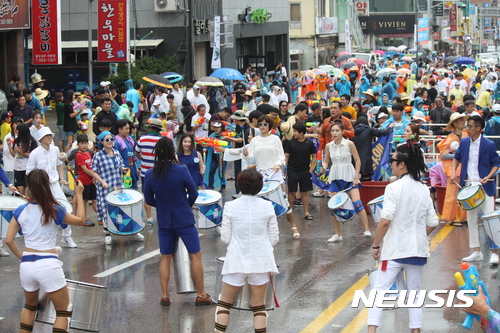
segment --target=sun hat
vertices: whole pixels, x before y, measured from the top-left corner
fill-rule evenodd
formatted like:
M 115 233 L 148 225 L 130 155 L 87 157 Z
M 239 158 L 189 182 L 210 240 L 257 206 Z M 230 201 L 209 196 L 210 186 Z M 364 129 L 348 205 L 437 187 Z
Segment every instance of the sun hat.
M 412 117 L 413 119 L 420 120 L 424 122 L 428 122 L 427 121 L 423 112 L 421 111 L 416 111 L 414 115 Z
M 44 126 L 39 130 L 38 131 L 39 140 L 48 135 L 51 135 L 53 138 L 55 135 L 50 129 L 48 126 Z
M 458 119 L 466 117 L 466 121 L 470 116 L 465 114 L 461 114 L 457 112 L 454 112 L 450 117 L 450 119 L 445 129 L 448 131 L 453 131 L 454 128 L 453 128 L 452 124 Z
M 156 118 L 152 118 L 148 124 L 148 126 L 153 127 L 162 128 L 163 126 L 163 124 L 161 120 Z
M 234 115 L 230 116 L 231 119 L 236 120 L 247 120 L 247 117 L 245 115 L 245 111 L 241 110 L 236 110 L 238 111 L 235 111 Z
M 253 97 L 252 92 L 250 90 L 246 90 L 244 94 L 241 94 L 241 96 L 246 96 Z
M 41 100 L 45 98 L 49 93 L 47 90 L 43 90 L 40 88 L 36 88 L 35 91 L 35 97 L 39 100 Z

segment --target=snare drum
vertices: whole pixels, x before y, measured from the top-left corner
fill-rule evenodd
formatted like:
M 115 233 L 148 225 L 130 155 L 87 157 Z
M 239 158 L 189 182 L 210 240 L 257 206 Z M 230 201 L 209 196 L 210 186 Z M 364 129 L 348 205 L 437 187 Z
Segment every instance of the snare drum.
M 257 196 L 272 202 L 275 212 L 276 216 L 280 216 L 286 213 L 289 207 L 289 204 L 283 191 L 280 182 L 276 181 L 268 181 L 264 182 L 262 190 L 257 194 Z
M 27 200 L 19 197 L 11 196 L 0 196 L 0 224 L 1 238 L 5 238 L 6 236 L 9 224 L 13 215 L 13 212 L 20 206 L 27 203 Z M 22 236 L 22 232 L 20 229 L 16 237 Z
M 199 190 L 198 195 L 193 208 L 197 210 L 193 212 L 194 214 L 198 229 L 208 229 L 217 227 L 222 221 L 222 197 L 220 193 L 216 191 L 212 190 Z
M 347 222 L 353 219 L 356 215 L 353 204 L 348 194 L 344 192 L 339 192 L 328 201 L 328 207 L 332 216 L 335 216 L 338 222 Z
M 251 296 L 249 284 L 247 283 L 239 289 L 234 298 L 232 308 L 251 311 L 250 298 Z M 216 304 L 219 299 L 222 288 L 222 271 L 225 259 L 225 257 L 218 257 L 217 260 L 216 272 L 216 276 L 213 300 Z M 265 295 L 265 306 L 267 311 L 274 309 L 274 298 L 273 285 L 275 285 L 275 276 L 276 275 L 272 274 L 268 283 L 267 283 Z
M 371 200 L 368 204 L 368 205 L 372 213 L 372 215 L 376 225 L 378 225 L 380 221 L 380 213 L 383 207 L 383 203 L 384 197 L 383 195 Z
M 485 231 L 490 238 L 496 244 L 500 244 L 500 211 L 496 211 L 482 216 L 481 219 L 482 220 Z
M 98 328 L 101 302 L 105 288 L 104 286 L 85 283 L 76 281 L 66 280 L 70 302 L 73 306 L 73 312 L 70 323 L 70 328 L 80 330 L 94 332 L 99 332 L 99 326 Z M 52 303 L 46 293 L 42 291 L 39 297 L 39 309 L 36 315 L 36 321 L 49 324 L 53 324 L 56 318 L 56 312 Z
M 462 188 L 459 192 L 457 196 L 457 201 L 459 206 L 464 210 L 470 210 L 474 209 L 478 207 L 485 201 L 486 195 L 485 191 L 481 185 L 476 185 L 474 186 L 469 186 Z
M 144 228 L 143 213 L 143 206 L 144 198 L 142 193 L 133 189 L 120 189 L 108 193 L 105 198 L 108 223 L 107 227 L 110 232 L 117 235 L 132 235 L 140 232 Z
M 73 208 L 71 203 L 70 203 L 66 200 L 58 200 L 59 204 L 60 204 L 65 208 L 68 213 L 73 213 Z

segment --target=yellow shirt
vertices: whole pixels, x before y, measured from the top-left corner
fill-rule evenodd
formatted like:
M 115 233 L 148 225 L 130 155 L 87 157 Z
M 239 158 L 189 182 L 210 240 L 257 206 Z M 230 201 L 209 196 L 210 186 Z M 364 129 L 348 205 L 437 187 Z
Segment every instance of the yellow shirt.
M 11 133 L 11 127 L 9 123 L 5 123 L 5 121 L 0 127 L 0 139 L 1 139 L 3 143 L 3 141 L 5 137 L 8 133 Z
M 483 108 L 487 106 L 491 106 L 491 96 L 489 92 L 487 91 L 483 91 L 477 101 L 477 104 Z
M 351 106 L 349 105 L 347 106 L 340 111 L 345 112 L 349 112 L 351 115 L 351 119 L 357 119 L 357 115 L 356 110 Z

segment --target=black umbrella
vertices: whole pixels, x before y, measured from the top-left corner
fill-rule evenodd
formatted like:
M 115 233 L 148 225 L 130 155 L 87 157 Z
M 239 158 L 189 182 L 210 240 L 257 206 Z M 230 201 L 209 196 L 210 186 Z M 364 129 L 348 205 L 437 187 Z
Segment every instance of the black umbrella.
M 172 89 L 173 87 L 168 79 L 167 79 L 161 75 L 155 74 L 150 74 L 146 76 L 141 79 L 159 86 L 163 86 L 163 87 Z
M 352 57 L 350 56 L 352 55 L 347 54 L 343 54 L 345 55 L 342 55 L 336 58 L 335 63 L 337 64 L 341 62 L 343 62 Z
M 458 58 L 459 57 L 453 56 L 449 56 L 445 58 L 443 62 L 446 64 L 450 64 L 455 62 Z
M 357 66 L 357 64 L 353 62 L 347 62 L 343 63 L 340 67 L 342 69 L 348 69 L 352 67 Z

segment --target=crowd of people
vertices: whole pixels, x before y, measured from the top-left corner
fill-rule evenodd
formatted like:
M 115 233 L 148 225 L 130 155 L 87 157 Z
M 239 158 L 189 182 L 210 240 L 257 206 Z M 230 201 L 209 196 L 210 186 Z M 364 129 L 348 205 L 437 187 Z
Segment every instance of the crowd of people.
M 105 245 L 112 245 L 105 199 L 108 193 L 124 186 L 124 176 L 129 177 L 130 187 L 144 192 L 147 225 L 157 224 L 162 257 L 159 270 L 162 293 L 161 305 L 169 306 L 168 282 L 175 235 L 183 240 L 192 259 L 192 272 L 197 288 L 196 305 L 209 305 L 213 299 L 204 290 L 201 250 L 191 207 L 202 189 L 232 191 L 227 182 L 234 180 L 233 200 L 224 206 L 221 232 L 223 241 L 229 244 L 227 260 L 224 264 L 222 293 L 218 301 L 215 330 L 223 332 L 228 324 L 231 304 L 235 294 L 247 279 L 251 287 L 255 331 L 265 332 L 266 320 L 262 286 L 269 282 L 269 273 L 277 274 L 272 249 L 279 239 L 275 210 L 257 197 L 265 183 L 276 182 L 287 201 L 285 211 L 293 240 L 301 238 L 293 208 L 302 207 L 304 220 L 315 219 L 309 210 L 309 196 L 334 198 L 340 193 L 347 193 L 364 229 L 363 237 L 373 238 L 359 190 L 363 183 L 385 177 L 393 182 L 385 190 L 384 207 L 373 243 L 373 257 L 387 262 L 377 278 L 376 289 L 389 289 L 399 270 L 406 269 L 410 289 L 419 289 L 423 268 L 429 254 L 427 235 L 438 225 L 433 200 L 436 185 L 446 187 L 445 206 L 439 218 L 455 226 L 469 225 L 469 246 L 475 251 L 463 261 L 483 261 L 477 222 L 479 217 L 494 210 L 496 187 L 492 180 L 499 166 L 500 139 L 489 140 L 482 135 L 500 135 L 500 84 L 496 83 L 500 68 L 456 66 L 438 57 L 416 67 L 413 60 L 403 60 L 395 55 L 383 57 L 379 61 L 332 74 L 319 70 L 312 77 L 289 75 L 282 64 L 278 64 L 274 77 L 262 77 L 246 68 L 247 83 L 239 80 L 221 87 L 204 87 L 194 82 L 182 87 L 176 82 L 170 89 L 151 85 L 144 92 L 142 84 L 128 80 L 121 89 L 104 81 L 92 97 L 87 86 L 80 92 L 57 93 L 53 96 L 58 128 L 57 136 L 46 124 L 45 116 L 48 94 L 43 88 L 43 79 L 36 74 L 32 79 L 33 89 L 16 90 L 19 78 L 14 75 L 8 89 L 9 107 L 1 116 L 0 136 L 3 143 L 3 169 L 0 179 L 10 191 L 30 196 L 30 203 L 39 203 L 39 208 L 21 206 L 14 215 L 19 224 L 9 229 L 7 244 L 18 258 L 35 263 L 40 255 L 58 259 L 55 244 L 59 224 L 96 226 L 86 215 L 87 202 L 91 201 L 99 223 L 105 230 Z M 466 212 L 457 205 L 458 187 L 482 185 L 486 194 L 485 204 Z M 77 217 L 50 208 L 68 197 L 61 187 L 68 184 L 63 163 L 71 163 L 76 174 L 73 204 Z M 425 160 L 429 145 L 422 136 L 438 136 L 439 161 L 430 169 L 431 189 L 420 183 L 427 168 Z M 26 302 L 21 321 L 29 329 L 35 308 L 33 295 L 38 283 L 23 282 L 33 278 L 21 273 Z M 50 285 L 59 316 L 65 317 L 70 310 L 55 285 Z M 332 211 L 333 234 L 326 242 L 343 242 L 340 217 Z M 393 155 L 377 167 L 373 162 L 372 143 L 383 143 L 384 156 Z M 37 221 L 43 221 L 44 244 L 39 243 L 41 233 L 23 211 L 36 211 Z M 20 226 L 25 233 L 26 247 L 23 254 L 12 240 Z M 373 308 L 369 315 L 369 327 L 373 332 L 380 324 L 381 309 Z M 61 242 L 69 247 L 78 247 L 71 235 L 71 227 L 64 225 Z M 421 312 L 410 311 L 410 329 L 421 329 Z M 248 258 L 242 248 L 260 247 L 265 257 Z M 489 238 L 491 265 L 498 265 L 497 245 Z M 403 238 L 415 246 L 403 249 L 392 240 Z M 38 183 L 50 194 L 42 198 L 33 185 Z M 410 208 L 418 198 L 422 203 L 417 214 Z M 415 228 L 415 235 L 401 234 L 402 228 Z M 242 236 L 250 227 L 255 238 L 249 240 Z M 144 235 L 134 233 L 133 240 L 144 241 Z M 240 215 L 251 206 L 256 214 Z M 0 243 L 0 256 L 9 256 Z M 67 322 L 59 318 L 58 327 L 66 327 Z M 413 194 L 402 197 L 398 194 L 408 190 Z M 234 252 L 235 242 L 242 247 Z M 156 207 L 156 221 L 151 210 Z M 382 238 L 389 245 L 381 247 Z

